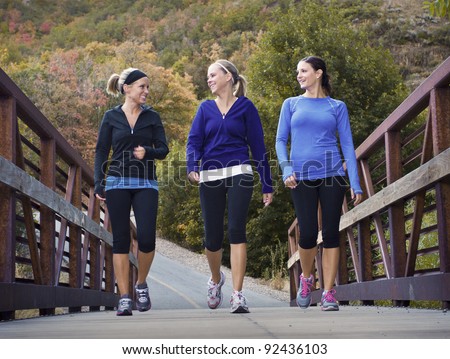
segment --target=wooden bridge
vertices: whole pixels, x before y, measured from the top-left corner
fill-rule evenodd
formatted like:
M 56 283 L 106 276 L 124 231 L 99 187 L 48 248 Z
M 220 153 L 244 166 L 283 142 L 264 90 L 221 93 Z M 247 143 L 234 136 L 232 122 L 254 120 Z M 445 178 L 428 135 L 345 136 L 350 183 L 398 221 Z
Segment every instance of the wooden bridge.
M 398 306 L 408 306 L 413 301 L 438 301 L 446 310 L 450 302 L 450 58 L 447 58 L 356 150 L 364 192 L 368 197 L 354 209 L 351 202 L 344 201 L 341 222 L 341 261 L 336 283 L 339 287 L 338 298 L 342 304 L 374 305 L 379 300 L 387 300 Z M 37 309 L 41 315 L 53 315 L 57 308 L 68 308 L 68 312 L 78 312 L 87 307 L 92 311 L 113 308 L 117 302 L 117 290 L 114 282 L 108 213 L 95 198 L 93 191 L 93 171 L 7 75 L 0 69 L 0 266 L 0 320 L 14 320 L 19 309 Z M 298 254 L 298 227 L 295 220 L 288 232 L 291 305 L 295 305 L 298 277 L 301 270 Z M 135 283 L 136 269 L 135 251 L 131 247 L 130 251 L 131 283 Z M 316 275 L 318 288 L 322 286 L 321 259 L 319 250 Z M 313 291 L 313 304 L 320 300 L 320 290 Z

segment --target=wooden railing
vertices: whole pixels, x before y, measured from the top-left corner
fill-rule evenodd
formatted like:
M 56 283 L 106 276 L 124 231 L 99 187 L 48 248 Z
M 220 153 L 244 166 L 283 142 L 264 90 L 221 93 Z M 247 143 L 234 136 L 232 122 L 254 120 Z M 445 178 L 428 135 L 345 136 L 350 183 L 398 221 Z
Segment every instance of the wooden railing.
M 57 307 L 73 313 L 84 309 L 95 310 L 114 307 L 118 301 L 112 263 L 112 236 L 109 230 L 109 219 L 106 209 L 95 198 L 93 191 L 93 171 L 9 77 L 0 69 L 0 263 L 0 320 L 14 319 L 18 310 L 38 309 L 40 315 L 55 314 Z M 135 256 L 130 253 L 131 279 L 133 284 L 137 273 Z M 136 230 L 132 224 L 132 237 L 136 239 Z
M 337 297 L 343 304 L 355 301 L 370 305 L 377 300 L 389 300 L 396 306 L 410 305 L 410 301 L 438 301 L 447 309 L 450 302 L 450 90 L 450 58 L 448 58 L 356 149 L 362 187 L 366 196 L 364 201 L 354 208 L 346 197 L 343 206 L 343 212 L 340 223 L 341 247 L 340 265 L 335 283 L 338 287 Z M 288 245 L 291 305 L 296 305 L 295 300 L 301 268 L 299 260 L 298 245 L 300 232 L 296 219 L 288 230 Z M 316 259 L 316 289 L 312 296 L 313 304 L 319 303 L 323 285 L 321 247 L 319 239 L 319 250 Z

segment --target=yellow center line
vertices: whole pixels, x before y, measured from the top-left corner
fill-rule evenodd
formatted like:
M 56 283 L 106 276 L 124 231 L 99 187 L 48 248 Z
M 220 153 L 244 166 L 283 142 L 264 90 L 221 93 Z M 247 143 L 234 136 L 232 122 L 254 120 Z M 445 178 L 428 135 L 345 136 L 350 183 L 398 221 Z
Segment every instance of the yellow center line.
M 179 291 L 175 288 L 163 282 L 152 276 L 149 276 L 150 278 L 151 279 L 167 288 L 171 290 L 183 298 L 193 306 L 197 309 L 200 309 L 203 308 L 183 293 Z

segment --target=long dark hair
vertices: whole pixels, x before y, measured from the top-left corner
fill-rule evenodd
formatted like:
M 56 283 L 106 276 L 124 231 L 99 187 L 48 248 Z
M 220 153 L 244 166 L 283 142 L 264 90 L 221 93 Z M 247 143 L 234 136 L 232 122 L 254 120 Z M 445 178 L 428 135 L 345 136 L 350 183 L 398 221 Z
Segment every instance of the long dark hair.
M 309 63 L 316 71 L 320 69 L 321 71 L 322 69 L 322 78 L 321 85 L 326 95 L 330 96 L 332 90 L 330 82 L 330 78 L 327 72 L 325 61 L 319 57 L 315 56 L 308 56 L 299 61 L 301 61 Z

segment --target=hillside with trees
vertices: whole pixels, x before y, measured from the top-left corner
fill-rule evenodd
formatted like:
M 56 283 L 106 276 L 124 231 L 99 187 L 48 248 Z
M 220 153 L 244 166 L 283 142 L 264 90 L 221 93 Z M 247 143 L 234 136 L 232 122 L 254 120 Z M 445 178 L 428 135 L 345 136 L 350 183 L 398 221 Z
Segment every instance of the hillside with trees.
M 275 201 L 268 209 L 261 208 L 259 186 L 255 190 L 248 223 L 249 253 L 248 274 L 258 277 L 273 278 L 285 276 L 286 232 L 294 216 L 287 192 L 281 184 L 274 149 L 274 142 L 279 110 L 284 98 L 300 94 L 294 73 L 298 59 L 314 53 L 325 58 L 332 76 L 333 96 L 345 101 L 349 108 L 356 145 L 360 144 L 414 88 L 450 55 L 450 23 L 448 17 L 432 17 L 421 0 L 279 0 L 239 0 L 231 2 L 226 0 L 61 0 L 4 0 L 0 5 L 0 66 L 18 85 L 92 166 L 98 127 L 104 112 L 121 100 L 106 96 L 105 85 L 110 75 L 130 66 L 142 68 L 151 78 L 149 102 L 160 113 L 166 127 L 171 151 L 167 159 L 158 168 L 161 186 L 159 224 L 160 235 L 193 250 L 200 251 L 203 237 L 197 188 L 187 183 L 185 173 L 185 144 L 187 133 L 198 103 L 210 96 L 205 79 L 208 65 L 221 57 L 233 61 L 249 81 L 249 96 L 256 104 L 262 119 L 276 186 Z

